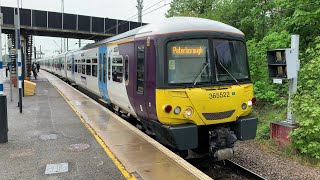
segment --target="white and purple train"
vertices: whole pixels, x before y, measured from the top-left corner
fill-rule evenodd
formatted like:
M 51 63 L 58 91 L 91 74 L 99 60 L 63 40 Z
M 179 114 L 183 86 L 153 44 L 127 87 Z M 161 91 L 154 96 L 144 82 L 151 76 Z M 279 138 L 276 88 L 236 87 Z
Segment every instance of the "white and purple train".
M 148 132 L 152 133 L 159 142 L 186 155 L 187 149 L 202 153 L 209 152 L 215 159 L 220 160 L 230 158 L 233 154 L 233 147 L 236 140 L 246 140 L 255 138 L 257 123 L 257 118 L 250 116 L 252 106 L 255 101 L 253 94 L 253 84 L 250 78 L 249 68 L 244 34 L 238 29 L 219 22 L 200 18 L 182 17 L 173 17 L 154 24 L 149 24 L 99 42 L 88 45 L 78 50 L 72 51 L 53 57 L 36 60 L 40 63 L 41 68 L 56 74 L 98 96 L 105 101 L 116 111 L 137 118 Z

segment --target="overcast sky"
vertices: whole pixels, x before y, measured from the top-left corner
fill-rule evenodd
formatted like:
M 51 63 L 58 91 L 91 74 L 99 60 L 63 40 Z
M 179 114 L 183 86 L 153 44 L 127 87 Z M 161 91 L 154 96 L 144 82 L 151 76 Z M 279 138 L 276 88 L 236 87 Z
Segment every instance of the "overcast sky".
M 64 12 L 68 13 L 109 18 L 126 20 L 131 17 L 137 14 L 137 7 L 136 9 L 137 1 L 135 0 L 64 0 Z M 164 18 L 166 13 L 170 6 L 165 4 L 169 4 L 172 0 L 144 0 L 144 10 L 143 14 L 152 11 L 154 11 L 142 17 L 143 22 L 151 23 L 156 22 Z M 22 0 L 22 8 L 51 11 L 61 12 L 61 0 Z M 54 55 L 55 51 L 60 51 L 61 42 L 60 38 L 40 37 L 35 37 L 35 45 L 38 50 L 41 44 L 42 52 L 49 56 Z M 17 7 L 17 0 L 0 0 L 2 6 Z M 69 50 L 77 48 L 79 46 L 76 44 L 79 40 L 69 39 Z M 137 16 L 129 20 L 137 21 Z M 83 41 L 82 44 L 83 45 L 91 41 Z M 157 4 L 157 5 L 149 9 L 146 8 L 154 5 Z M 3 35 L 2 38 L 7 37 Z M 154 10 L 158 8 L 158 10 Z

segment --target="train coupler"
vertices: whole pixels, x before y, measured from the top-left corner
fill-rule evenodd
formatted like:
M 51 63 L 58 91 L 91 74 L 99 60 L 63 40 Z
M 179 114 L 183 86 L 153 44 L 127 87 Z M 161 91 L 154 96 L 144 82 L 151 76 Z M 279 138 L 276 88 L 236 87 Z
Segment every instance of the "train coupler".
M 219 161 L 228 159 L 232 158 L 234 153 L 233 152 L 234 143 L 237 141 L 237 138 L 233 131 L 232 131 L 229 129 L 224 127 L 220 127 L 209 131 L 209 152 L 210 156 L 214 158 L 214 160 Z

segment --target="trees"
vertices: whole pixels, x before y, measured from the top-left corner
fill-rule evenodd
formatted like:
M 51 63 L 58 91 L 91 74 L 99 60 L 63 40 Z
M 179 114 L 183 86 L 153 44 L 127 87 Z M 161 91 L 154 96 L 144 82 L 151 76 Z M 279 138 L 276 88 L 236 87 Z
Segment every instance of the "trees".
M 207 17 L 206 14 L 210 12 L 212 9 L 212 7 L 214 0 L 173 0 L 170 5 L 170 8 L 166 14 L 167 17 L 178 16 L 183 16 L 202 17 Z
M 319 137 L 320 129 L 320 86 L 319 82 L 320 72 L 320 36 L 318 36 L 315 42 L 315 46 L 306 50 L 301 60 L 305 64 L 299 73 L 299 84 L 298 91 L 293 97 L 293 111 L 299 121 L 299 128 L 295 130 L 292 134 L 293 142 L 296 147 L 303 153 L 320 159 L 320 135 Z

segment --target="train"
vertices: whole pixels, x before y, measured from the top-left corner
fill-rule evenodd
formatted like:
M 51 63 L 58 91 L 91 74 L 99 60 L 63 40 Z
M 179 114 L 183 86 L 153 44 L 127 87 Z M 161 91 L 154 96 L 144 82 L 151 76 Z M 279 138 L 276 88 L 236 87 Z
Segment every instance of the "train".
M 255 138 L 258 119 L 251 114 L 252 107 L 256 100 L 253 91 L 253 83 L 250 76 L 245 36 L 241 31 L 229 25 L 213 20 L 191 17 L 170 17 L 155 23 L 145 25 L 121 34 L 85 46 L 79 49 L 63 53 L 59 55 L 36 60 L 42 69 L 55 74 L 95 95 L 108 104 L 114 112 L 136 118 L 145 131 L 152 135 L 158 141 L 167 147 L 177 152 L 184 157 L 191 151 L 198 153 L 207 153 L 216 160 L 230 159 L 234 153 L 234 145 L 237 140 L 243 141 Z

